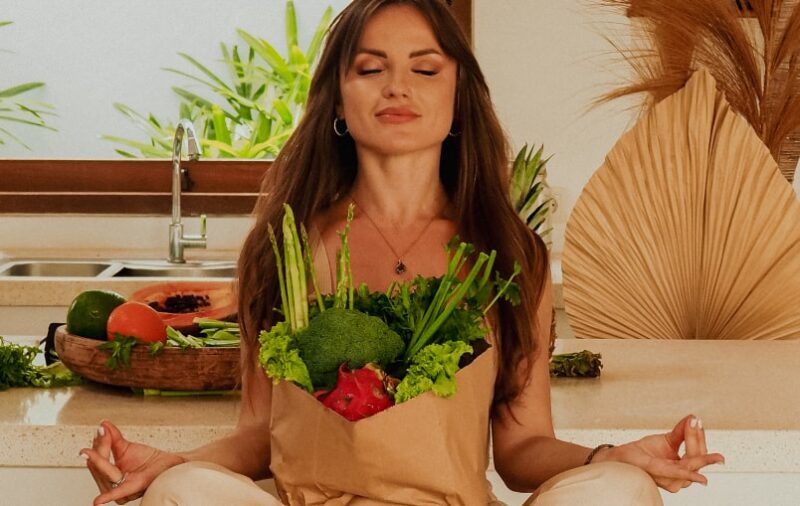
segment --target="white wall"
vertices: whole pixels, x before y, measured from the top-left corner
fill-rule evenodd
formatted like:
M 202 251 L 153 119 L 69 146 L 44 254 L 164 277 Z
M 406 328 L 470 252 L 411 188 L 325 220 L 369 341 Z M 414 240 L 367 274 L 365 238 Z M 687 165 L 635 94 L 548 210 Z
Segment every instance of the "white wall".
M 33 151 L 14 144 L 0 145 L 0 158 L 118 158 L 113 143 L 99 139 L 100 135 L 109 134 L 141 140 L 147 139 L 129 120 L 113 108 L 113 102 L 121 102 L 144 114 L 152 111 L 160 118 L 176 121 L 179 103 L 170 86 L 189 84 L 190 80 L 161 69 L 167 67 L 196 72 L 177 53 L 187 53 L 226 77 L 226 67 L 218 62 L 222 57 L 219 43 L 244 45 L 234 29 L 241 28 L 272 43 L 280 53 L 286 54 L 284 22 L 285 0 L 238 0 L 234 2 L 215 0 L 1 0 L 0 20 L 10 20 L 15 23 L 0 29 L 0 49 L 13 52 L 0 54 L 0 89 L 30 81 L 45 81 L 46 87 L 22 96 L 51 103 L 59 116 L 49 121 L 59 132 L 14 125 L 13 130 Z M 296 0 L 301 48 L 306 47 L 326 7 L 331 5 L 337 13 L 349 0 Z M 202 84 L 187 86 L 194 91 L 203 90 Z
M 610 59 L 609 47 L 600 34 L 598 23 L 614 22 L 626 26 L 627 19 L 600 18 L 597 12 L 589 11 L 584 0 L 475 0 L 475 43 L 478 57 L 489 84 L 497 110 L 516 151 L 526 143 L 544 144 L 546 151 L 554 156 L 548 166 L 549 181 L 558 195 L 560 208 L 555 216 L 554 251 L 562 251 L 564 223 L 583 187 L 622 133 L 629 127 L 635 114 L 628 109 L 632 104 L 631 100 L 590 109 L 593 100 L 611 89 L 615 79 L 606 66 Z

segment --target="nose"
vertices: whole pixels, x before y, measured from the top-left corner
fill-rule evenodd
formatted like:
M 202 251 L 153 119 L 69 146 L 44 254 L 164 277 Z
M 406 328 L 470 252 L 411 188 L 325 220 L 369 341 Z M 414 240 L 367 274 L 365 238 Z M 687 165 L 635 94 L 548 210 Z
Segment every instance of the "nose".
M 388 73 L 388 79 L 384 87 L 383 93 L 386 98 L 399 96 L 406 97 L 410 96 L 411 89 L 407 77 L 404 72 L 393 71 Z

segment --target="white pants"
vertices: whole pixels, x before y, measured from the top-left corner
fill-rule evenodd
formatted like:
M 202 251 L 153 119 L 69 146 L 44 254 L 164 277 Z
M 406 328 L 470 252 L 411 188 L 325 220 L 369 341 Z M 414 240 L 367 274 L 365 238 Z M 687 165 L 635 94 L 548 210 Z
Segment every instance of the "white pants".
M 656 485 L 650 476 L 639 468 L 627 464 L 606 462 L 576 468 L 558 475 L 544 483 L 525 504 L 525 506 L 561 506 L 565 505 L 618 506 L 661 506 L 662 501 Z M 141 506 L 281 506 L 281 502 L 272 495 L 263 490 L 247 477 L 232 472 L 218 465 L 204 462 L 189 462 L 169 469 L 153 482 L 142 499 Z

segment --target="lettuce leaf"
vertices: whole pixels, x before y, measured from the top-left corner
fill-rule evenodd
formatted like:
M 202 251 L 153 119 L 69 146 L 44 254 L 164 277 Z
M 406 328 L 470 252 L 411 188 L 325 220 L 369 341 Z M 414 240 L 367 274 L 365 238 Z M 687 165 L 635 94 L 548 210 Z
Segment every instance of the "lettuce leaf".
M 406 375 L 397 387 L 395 395 L 395 402 L 400 404 L 430 390 L 436 395 L 442 397 L 450 397 L 456 393 L 457 388 L 455 375 L 459 368 L 458 364 L 462 355 L 474 351 L 471 346 L 462 341 L 449 341 L 439 344 L 430 344 L 420 350 L 414 357 Z
M 294 344 L 290 326 L 287 322 L 279 322 L 268 331 L 261 331 L 259 338 L 261 346 L 259 354 L 259 363 L 275 384 L 282 380 L 292 381 L 309 392 L 313 392 L 313 387 L 307 367 L 301 358 L 298 350 Z

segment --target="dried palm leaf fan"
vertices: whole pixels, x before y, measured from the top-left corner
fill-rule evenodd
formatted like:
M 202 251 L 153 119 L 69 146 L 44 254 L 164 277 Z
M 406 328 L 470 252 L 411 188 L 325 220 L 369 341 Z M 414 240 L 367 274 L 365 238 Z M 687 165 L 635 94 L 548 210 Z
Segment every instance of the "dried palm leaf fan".
M 589 0 L 635 18 L 631 44 L 613 43 L 633 69 L 635 76 L 630 84 L 607 95 L 604 100 L 644 92 L 648 94 L 649 106 L 681 89 L 695 70 L 702 67 L 709 70 L 735 110 L 747 119 L 779 163 L 783 175 L 791 184 L 800 156 L 800 0 L 694 0 L 686 1 L 644 0 Z
M 750 339 L 800 339 L 800 203 L 779 172 L 775 161 L 747 121 L 730 107 L 709 72 L 700 69 L 682 90 L 660 102 L 621 138 L 584 189 L 568 221 L 562 261 L 566 310 L 575 336 L 587 338 Z

